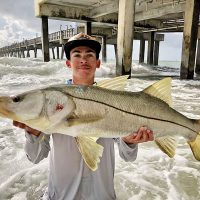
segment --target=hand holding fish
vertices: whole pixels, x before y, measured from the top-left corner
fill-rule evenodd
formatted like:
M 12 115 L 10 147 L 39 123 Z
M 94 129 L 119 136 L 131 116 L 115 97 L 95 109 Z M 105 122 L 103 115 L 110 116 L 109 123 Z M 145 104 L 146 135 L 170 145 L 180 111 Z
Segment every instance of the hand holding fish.
M 39 131 L 30 127 L 23 123 L 17 121 L 13 121 L 13 125 L 19 128 L 21 128 L 25 130 L 30 134 L 37 136 L 39 136 L 41 132 L 42 131 Z
M 128 144 L 134 144 L 141 143 L 145 142 L 152 141 L 154 140 L 153 131 L 152 131 L 146 127 L 144 126 L 143 126 L 139 128 L 137 132 L 131 133 L 130 135 L 123 137 L 122 138 L 123 141 Z

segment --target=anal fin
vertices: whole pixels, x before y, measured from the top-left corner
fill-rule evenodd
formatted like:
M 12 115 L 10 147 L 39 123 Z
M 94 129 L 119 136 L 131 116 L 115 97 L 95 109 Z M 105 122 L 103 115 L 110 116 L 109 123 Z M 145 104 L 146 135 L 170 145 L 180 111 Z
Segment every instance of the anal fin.
M 87 166 L 93 171 L 94 171 L 98 168 L 98 164 L 100 161 L 100 157 L 102 157 L 103 150 L 103 146 L 100 145 L 96 143 L 97 138 L 89 137 L 83 136 L 85 137 L 76 137 L 76 142 L 79 150 Z
M 166 154 L 171 158 L 174 157 L 176 148 L 177 146 L 176 140 L 172 137 L 167 136 L 163 137 L 160 137 L 155 139 L 155 141 L 159 148 Z

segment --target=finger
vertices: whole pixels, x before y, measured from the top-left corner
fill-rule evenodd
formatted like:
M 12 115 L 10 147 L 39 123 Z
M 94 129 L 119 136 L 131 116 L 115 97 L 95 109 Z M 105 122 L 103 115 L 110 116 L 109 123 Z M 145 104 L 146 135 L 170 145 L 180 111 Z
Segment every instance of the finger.
M 136 141 L 138 141 L 142 139 L 142 132 L 139 132 L 135 138 L 133 139 Z
M 135 140 L 139 141 L 143 139 L 143 132 L 144 132 L 148 129 L 145 127 L 140 127 L 137 133 L 137 137 L 136 135 Z
M 129 137 L 130 135 L 130 138 L 134 138 L 133 139 L 137 137 L 137 133 L 133 133 L 128 136 Z
M 145 142 L 149 140 L 149 137 L 147 132 L 145 131 L 144 133 L 143 131 L 142 138 L 141 142 Z
M 152 131 L 150 129 L 148 132 L 149 141 L 153 141 L 154 140 L 154 136 Z

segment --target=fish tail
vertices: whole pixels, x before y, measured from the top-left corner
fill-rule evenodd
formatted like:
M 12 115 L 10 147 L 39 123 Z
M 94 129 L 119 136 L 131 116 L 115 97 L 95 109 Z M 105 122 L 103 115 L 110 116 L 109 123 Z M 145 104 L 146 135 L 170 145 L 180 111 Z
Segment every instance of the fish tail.
M 193 141 L 188 141 L 188 145 L 189 144 L 194 156 L 196 160 L 200 161 L 200 132 L 199 132 L 195 140 Z M 199 119 L 199 123 L 200 125 L 200 121 Z

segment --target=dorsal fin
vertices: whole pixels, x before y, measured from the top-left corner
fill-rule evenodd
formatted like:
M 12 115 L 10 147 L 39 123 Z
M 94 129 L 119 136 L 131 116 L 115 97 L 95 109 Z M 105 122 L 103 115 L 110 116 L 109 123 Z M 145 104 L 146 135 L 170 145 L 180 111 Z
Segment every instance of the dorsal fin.
M 98 88 L 99 87 L 102 87 L 107 89 L 116 90 L 124 90 L 125 87 L 127 83 L 128 79 L 129 76 L 127 75 L 123 75 L 125 76 L 119 76 L 108 80 L 104 80 L 97 83 Z
M 150 95 L 160 99 L 167 103 L 170 107 L 172 107 L 172 103 L 171 88 L 171 78 L 169 77 L 167 78 L 165 78 L 157 82 L 143 90 L 143 92 Z

